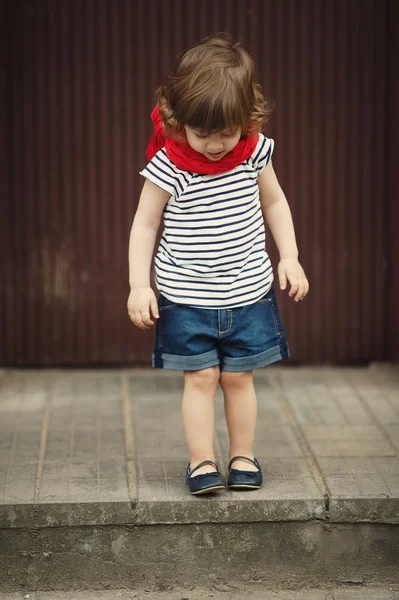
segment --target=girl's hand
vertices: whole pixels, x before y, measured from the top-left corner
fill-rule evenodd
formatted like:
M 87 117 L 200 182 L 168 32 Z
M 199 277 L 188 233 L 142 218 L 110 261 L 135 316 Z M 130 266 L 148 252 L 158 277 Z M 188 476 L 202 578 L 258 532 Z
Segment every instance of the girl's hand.
M 151 320 L 150 311 L 155 319 L 159 319 L 158 304 L 155 295 L 151 287 L 144 287 L 142 288 L 132 288 L 129 296 L 127 305 L 129 317 L 136 326 L 144 330 L 149 329 L 155 322 Z
M 309 284 L 303 269 L 298 260 L 296 259 L 281 259 L 278 266 L 278 272 L 280 287 L 283 291 L 287 286 L 287 280 L 292 285 L 288 296 L 292 297 L 295 296 L 294 300 L 297 302 L 305 298 L 309 290 Z

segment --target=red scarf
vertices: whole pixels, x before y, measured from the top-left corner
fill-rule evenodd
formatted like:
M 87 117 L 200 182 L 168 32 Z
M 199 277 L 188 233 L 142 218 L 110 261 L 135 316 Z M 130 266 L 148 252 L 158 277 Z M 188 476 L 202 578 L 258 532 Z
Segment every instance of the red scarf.
M 214 174 L 223 173 L 231 170 L 237 165 L 242 163 L 251 156 L 255 149 L 258 141 L 258 133 L 248 135 L 238 142 L 236 146 L 221 159 L 218 161 L 212 161 L 202 154 L 194 150 L 187 142 L 183 143 L 175 139 L 168 136 L 164 128 L 162 118 L 157 104 L 150 115 L 154 125 L 154 133 L 151 138 L 147 150 L 147 157 L 149 161 L 161 148 L 165 147 L 166 153 L 169 159 L 180 169 L 200 174 Z

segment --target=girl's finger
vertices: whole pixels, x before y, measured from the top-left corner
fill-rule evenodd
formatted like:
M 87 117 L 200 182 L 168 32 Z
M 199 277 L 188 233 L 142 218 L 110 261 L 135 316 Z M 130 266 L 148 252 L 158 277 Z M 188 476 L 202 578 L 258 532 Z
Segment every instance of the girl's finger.
M 303 279 L 302 286 L 301 285 L 302 289 L 301 296 L 299 299 L 299 300 L 303 300 L 306 296 L 309 290 L 309 283 L 305 276 Z
M 307 279 L 305 277 L 305 290 L 304 297 L 308 294 L 310 286 L 309 287 L 309 283 Z
M 280 273 L 279 271 L 279 277 L 280 289 L 283 290 L 286 288 L 287 284 L 287 280 L 285 271 L 281 271 Z
M 289 278 L 291 285 L 291 289 L 289 293 L 290 298 L 291 297 L 295 295 L 297 293 L 299 285 L 297 277 L 293 276 L 294 277 L 289 277 Z
M 150 315 L 148 310 L 146 311 L 142 311 L 141 313 L 141 317 L 142 321 L 144 324 L 146 329 L 149 329 L 152 324 L 153 326 L 154 322 L 150 319 Z
M 301 281 L 299 284 L 298 291 L 296 295 L 295 300 L 297 302 L 303 299 L 305 292 L 305 286 L 304 281 Z
M 158 319 L 159 318 L 159 314 L 157 300 L 154 298 L 153 298 L 150 303 L 151 312 L 154 318 Z
M 135 314 L 134 323 L 138 328 L 142 329 L 146 329 L 146 327 L 143 322 L 141 317 L 141 313 L 140 312 L 136 312 Z

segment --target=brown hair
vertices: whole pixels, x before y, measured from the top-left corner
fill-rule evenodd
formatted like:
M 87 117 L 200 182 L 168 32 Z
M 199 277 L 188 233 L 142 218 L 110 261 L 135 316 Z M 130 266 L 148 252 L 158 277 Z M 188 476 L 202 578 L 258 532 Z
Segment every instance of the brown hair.
M 205 38 L 202 42 L 183 53 L 178 60 L 175 70 L 157 91 L 157 99 L 161 115 L 165 126 L 172 137 L 178 137 L 183 131 L 184 125 L 200 129 L 205 132 L 220 131 L 227 128 L 234 132 L 240 126 L 243 134 L 259 132 L 267 120 L 272 108 L 264 99 L 261 88 L 257 80 L 254 62 L 248 52 L 238 43 L 234 44 L 227 34 L 218 34 Z

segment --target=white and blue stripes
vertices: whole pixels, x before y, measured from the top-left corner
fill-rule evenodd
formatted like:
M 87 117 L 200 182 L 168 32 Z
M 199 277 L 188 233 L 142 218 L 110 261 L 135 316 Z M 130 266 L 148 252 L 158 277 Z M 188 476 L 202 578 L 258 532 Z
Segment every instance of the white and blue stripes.
M 257 178 L 270 159 L 274 144 L 272 140 L 259 133 L 259 141 L 252 156 L 229 172 L 218 175 L 201 175 L 178 169 L 168 158 L 163 147 L 140 174 L 171 194 L 164 212 L 164 230 L 155 260 L 156 283 L 159 291 L 171 301 L 201 308 L 217 309 L 238 307 L 256 302 L 269 291 L 273 281 L 273 271 L 265 246 L 265 229 L 259 195 Z

